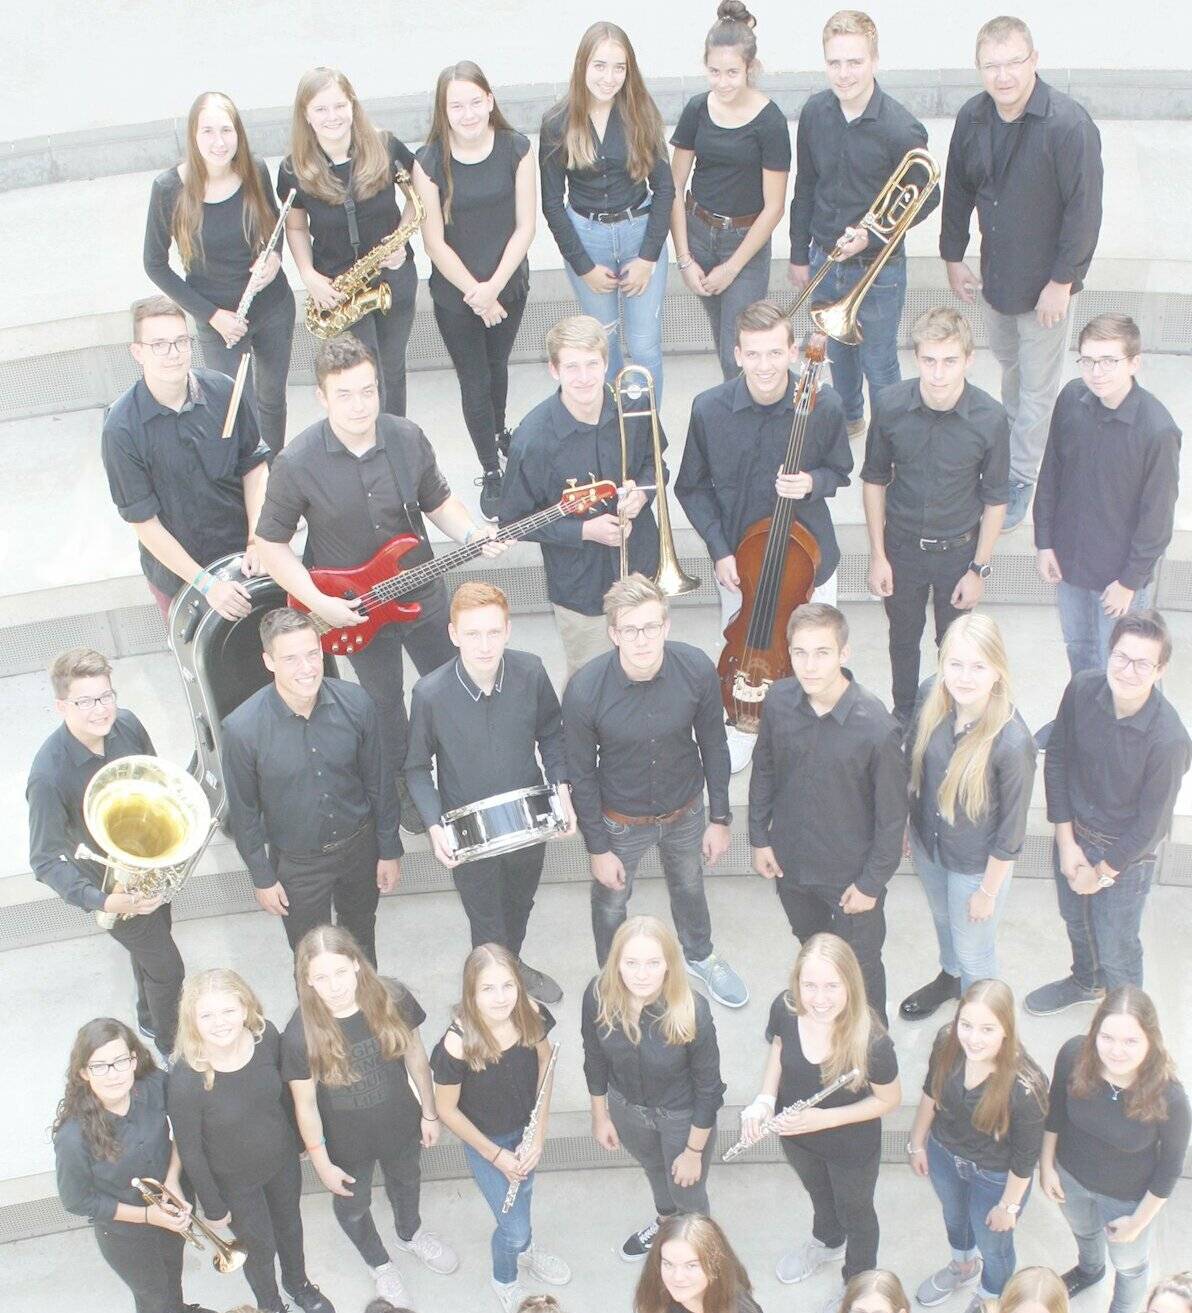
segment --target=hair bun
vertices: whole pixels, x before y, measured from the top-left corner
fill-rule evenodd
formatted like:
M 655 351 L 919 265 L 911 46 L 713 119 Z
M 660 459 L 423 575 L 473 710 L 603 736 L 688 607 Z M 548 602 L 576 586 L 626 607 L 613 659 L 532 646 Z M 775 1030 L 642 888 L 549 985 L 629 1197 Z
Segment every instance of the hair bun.
M 734 22 L 743 24 L 752 29 L 756 26 L 756 19 L 741 0 L 721 0 L 717 12 L 717 19 L 722 22 Z

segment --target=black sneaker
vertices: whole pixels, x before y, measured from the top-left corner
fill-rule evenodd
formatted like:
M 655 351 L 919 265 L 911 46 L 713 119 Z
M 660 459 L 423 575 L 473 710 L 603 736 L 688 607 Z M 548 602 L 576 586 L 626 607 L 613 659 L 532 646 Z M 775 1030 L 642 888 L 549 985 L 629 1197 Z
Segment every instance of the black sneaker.
M 1087 1272 L 1078 1265 L 1061 1275 L 1069 1297 L 1073 1297 L 1101 1281 L 1105 1275 L 1104 1265 L 1095 1272 Z
M 427 828 L 410 794 L 404 773 L 398 774 L 397 787 L 400 810 L 400 828 L 412 834 L 420 834 L 425 833 Z
M 951 1000 L 959 999 L 961 995 L 960 978 L 941 970 L 933 981 L 909 995 L 900 1005 L 899 1013 L 902 1018 L 909 1020 L 923 1019 L 931 1015 L 944 1003 Z
M 497 522 L 502 492 L 502 471 L 498 468 L 485 470 L 482 475 L 476 482 L 481 488 L 479 502 L 481 517 L 490 522 Z
M 552 1006 L 562 1001 L 563 991 L 557 982 L 547 975 L 529 966 L 519 959 L 519 969 L 526 992 L 536 1001 L 547 1006 Z
M 499 453 L 504 459 L 508 459 L 512 438 L 512 434 L 508 428 L 504 428 L 500 433 L 496 435 L 496 443 Z
M 290 1296 L 304 1313 L 335 1313 L 334 1307 L 328 1298 L 312 1283 L 308 1280 L 297 1291 L 289 1291 Z
M 660 1228 L 660 1220 L 656 1218 L 646 1226 L 629 1236 L 619 1250 L 622 1261 L 631 1262 L 643 1261 L 649 1253 Z

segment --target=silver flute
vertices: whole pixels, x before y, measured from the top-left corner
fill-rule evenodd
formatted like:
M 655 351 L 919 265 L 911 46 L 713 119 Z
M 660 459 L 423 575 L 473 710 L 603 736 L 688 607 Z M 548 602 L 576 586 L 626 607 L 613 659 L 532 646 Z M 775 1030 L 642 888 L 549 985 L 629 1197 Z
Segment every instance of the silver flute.
M 521 1156 L 529 1150 L 545 1103 L 549 1084 L 561 1045 L 553 1042 L 549 1059 L 529 1118 L 515 1156 L 520 1160 Z M 501 1210 L 503 1214 L 508 1213 L 513 1206 L 522 1183 L 521 1179 L 515 1179 L 509 1185 Z
M 771 1116 L 763 1124 L 761 1133 L 755 1140 L 748 1140 L 743 1136 L 723 1154 L 722 1161 L 727 1162 L 736 1158 L 748 1148 L 776 1130 L 778 1123 L 789 1114 L 812 1108 L 857 1077 L 859 1070 L 855 1068 L 842 1074 L 809 1098 L 794 1102 Z

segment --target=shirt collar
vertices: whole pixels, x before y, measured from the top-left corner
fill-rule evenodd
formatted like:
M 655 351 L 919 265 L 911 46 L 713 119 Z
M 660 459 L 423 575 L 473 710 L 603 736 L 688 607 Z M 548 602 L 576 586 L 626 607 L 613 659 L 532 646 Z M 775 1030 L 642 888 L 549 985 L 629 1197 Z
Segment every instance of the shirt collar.
M 798 380 L 793 371 L 788 370 L 788 383 L 783 397 L 780 403 L 759 403 L 751 394 L 743 374 L 735 380 L 730 409 L 734 414 L 746 409 L 752 409 L 759 413 L 769 412 L 771 406 L 779 407 L 783 411 L 791 411 Z
M 1090 412 L 1101 417 L 1120 421 L 1128 426 L 1133 426 L 1138 417 L 1138 411 L 1141 404 L 1141 390 L 1135 378 L 1128 394 L 1117 408 L 1108 407 L 1086 386 L 1080 400 Z
M 859 696 L 858 687 L 850 669 L 842 668 L 848 682 L 846 689 L 832 709 L 826 715 L 834 719 L 840 724 L 844 724 Z M 812 706 L 810 700 L 796 679 L 797 697 L 797 705 L 813 718 L 822 719 Z
M 1050 87 L 1036 75 L 1035 85 L 1021 115 L 1005 124 L 1008 128 L 1012 123 L 1019 123 L 1027 115 L 1043 118 L 1047 116 L 1050 110 Z M 991 117 L 998 114 L 997 107 L 991 96 L 985 91 L 985 106 L 987 115 Z
M 277 689 L 276 682 L 271 682 L 268 686 L 268 698 L 269 704 L 275 716 L 279 719 L 291 718 L 296 719 L 309 719 L 292 710 L 281 696 Z M 319 707 L 326 704 L 330 699 L 326 678 L 320 684 L 311 715 Z
M 97 757 L 90 749 L 73 734 L 64 722 L 60 727 L 60 731 L 68 758 L 72 764 L 78 767 L 97 760 L 102 760 L 106 757 L 107 737 L 105 736 L 103 754 Z M 109 731 L 109 737 L 116 727 L 116 721 Z
M 670 665 L 668 645 L 664 643 L 663 661 L 657 673 L 649 680 L 638 680 L 631 678 L 624 668 L 620 660 L 619 650 L 615 646 L 612 653 L 614 674 L 621 687 L 626 688 L 653 684 L 665 677 Z
M 464 689 L 475 703 L 479 703 L 480 699 L 485 696 L 484 692 L 474 681 L 468 673 L 461 660 L 457 658 L 454 664 L 457 678 Z M 504 658 L 502 657 L 490 697 L 501 692 L 505 670 Z
M 1112 692 L 1107 677 L 1102 676 L 1094 697 L 1098 705 L 1116 725 L 1143 733 L 1148 732 L 1159 712 L 1161 694 L 1153 687 L 1147 700 L 1139 710 L 1131 715 L 1119 718 L 1115 711 Z
M 357 458 L 335 434 L 328 419 L 324 418 L 322 422 L 322 433 L 325 450 L 330 454 L 343 454 Z M 374 451 L 384 451 L 386 446 L 384 431 L 380 415 L 378 415 L 375 431 L 375 445 L 362 455 L 367 455 Z
M 855 121 L 866 119 L 875 120 L 880 117 L 881 112 L 885 99 L 885 95 L 876 79 L 875 79 L 873 92 L 865 108 Z
M 189 410 L 196 406 L 206 406 L 206 400 L 202 385 L 192 369 L 188 374 L 187 396 L 180 410 L 176 411 L 158 401 L 151 392 L 143 377 L 138 382 L 135 394 L 141 419 L 146 420 L 156 416 L 176 416 Z
M 609 420 L 615 409 L 615 405 L 611 388 L 606 385 L 603 394 L 601 412 L 595 425 L 588 424 L 575 418 L 562 401 L 561 388 L 557 388 L 551 403 L 551 417 L 557 438 L 563 438 L 595 428 L 599 429 Z
M 916 378 L 916 385 L 912 390 L 911 398 L 908 408 L 912 410 L 916 409 L 940 415 L 944 415 L 955 412 L 966 420 L 970 418 L 970 407 L 972 387 L 967 380 L 957 401 L 950 411 L 936 411 L 927 404 L 923 397 L 921 389 Z

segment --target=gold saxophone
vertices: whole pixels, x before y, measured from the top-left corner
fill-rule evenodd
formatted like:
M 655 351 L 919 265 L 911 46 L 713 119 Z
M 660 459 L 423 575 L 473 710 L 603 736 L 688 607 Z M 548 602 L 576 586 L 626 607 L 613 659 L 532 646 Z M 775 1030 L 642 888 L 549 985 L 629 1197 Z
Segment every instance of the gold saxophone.
M 365 315 L 375 311 L 387 314 L 393 297 L 388 282 L 383 280 L 372 286 L 381 273 L 381 263 L 403 246 L 422 224 L 425 212 L 406 169 L 397 169 L 394 179 L 413 208 L 413 215 L 351 266 L 333 280 L 332 286 L 346 296 L 344 300 L 328 310 L 319 309 L 312 297 L 307 298 L 305 320 L 309 332 L 322 339 L 329 339 L 345 331 Z

